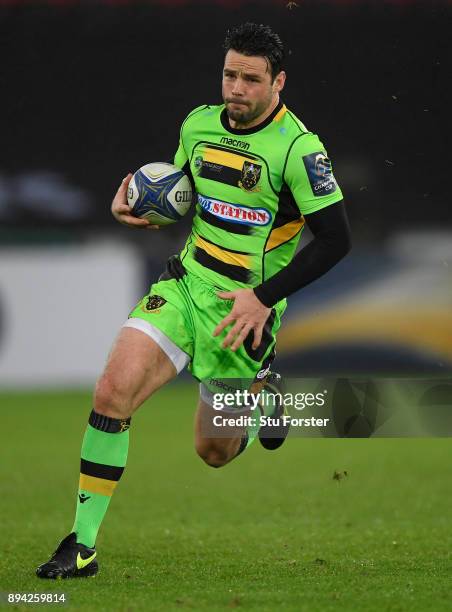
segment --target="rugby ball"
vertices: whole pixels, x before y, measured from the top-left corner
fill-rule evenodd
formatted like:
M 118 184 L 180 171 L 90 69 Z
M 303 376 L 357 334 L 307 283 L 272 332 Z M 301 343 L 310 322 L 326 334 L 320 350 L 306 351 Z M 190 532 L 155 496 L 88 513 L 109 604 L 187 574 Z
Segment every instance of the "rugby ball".
M 184 172 L 172 164 L 163 162 L 153 162 L 145 165 L 135 172 L 129 184 L 127 196 L 128 202 L 132 215 L 149 220 L 153 225 L 167 225 L 178 221 L 187 213 L 192 201 L 192 187 L 189 179 Z

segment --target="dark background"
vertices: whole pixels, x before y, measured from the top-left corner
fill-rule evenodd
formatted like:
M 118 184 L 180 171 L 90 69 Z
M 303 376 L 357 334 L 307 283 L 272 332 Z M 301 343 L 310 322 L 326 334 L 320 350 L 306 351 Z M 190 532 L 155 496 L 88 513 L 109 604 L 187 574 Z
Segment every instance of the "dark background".
M 0 86 L 1 90 L 0 205 L 0 260 L 6 280 L 12 263 L 39 256 L 41 247 L 57 263 L 70 250 L 74 263 L 88 249 L 106 244 L 114 253 L 125 246 L 131 253 L 141 279 L 129 300 L 132 306 L 161 272 L 168 256 L 179 251 L 190 228 L 190 216 L 160 232 L 132 231 L 115 222 L 110 213 L 111 198 L 124 175 L 148 162 L 171 159 L 177 148 L 180 123 L 192 108 L 205 103 L 221 103 L 222 45 L 227 27 L 249 20 L 270 24 L 286 43 L 288 80 L 282 99 L 325 144 L 344 195 L 352 227 L 353 251 L 326 275 L 291 297 L 278 338 L 278 367 L 297 376 L 324 373 L 420 374 L 452 372 L 452 241 L 450 203 L 450 157 L 448 149 L 451 78 L 450 39 L 452 2 L 395 0 L 300 0 L 291 10 L 286 0 L 197 2 L 186 0 L 159 2 L 49 0 L 45 2 L 0 0 Z M 23 297 L 19 278 L 0 282 L 0 338 L 6 359 L 27 338 L 6 344 L 18 301 L 43 304 L 51 292 L 56 310 L 52 316 L 59 320 L 60 286 L 49 271 L 48 287 Z M 123 281 L 113 268 L 110 302 Z M 96 286 L 86 290 L 86 301 L 99 299 Z M 24 286 L 33 286 L 32 272 Z
M 151 2 L 84 3 L 63 1 L 46 3 L 4 2 L 0 5 L 2 135 L 0 174 L 0 220 L 4 227 L 0 240 L 33 240 L 56 227 L 68 237 L 91 231 L 116 229 L 108 210 L 112 195 L 123 176 L 147 162 L 171 159 L 176 149 L 180 123 L 192 108 L 204 103 L 221 103 L 222 44 L 227 27 L 246 20 L 269 23 L 286 43 L 288 81 L 282 99 L 326 145 L 348 205 L 356 242 L 376 244 L 398 228 L 439 227 L 451 223 L 446 136 L 451 67 L 448 58 L 452 4 L 445 2 L 329 2 L 303 0 L 290 10 L 285 1 L 259 2 Z M 170 240 L 186 233 L 189 220 L 166 232 Z

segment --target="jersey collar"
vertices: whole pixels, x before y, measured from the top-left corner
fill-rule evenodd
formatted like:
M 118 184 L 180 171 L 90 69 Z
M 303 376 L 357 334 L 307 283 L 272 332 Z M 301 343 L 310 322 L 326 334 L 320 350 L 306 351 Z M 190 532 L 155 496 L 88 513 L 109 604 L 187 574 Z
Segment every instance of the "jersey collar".
M 281 100 L 272 112 L 264 121 L 257 125 L 253 127 L 245 129 L 235 129 L 230 126 L 228 116 L 225 107 L 222 111 L 220 115 L 221 122 L 224 129 L 229 132 L 236 135 L 246 135 L 255 133 L 263 129 L 270 124 L 278 113 L 283 108 L 283 103 Z

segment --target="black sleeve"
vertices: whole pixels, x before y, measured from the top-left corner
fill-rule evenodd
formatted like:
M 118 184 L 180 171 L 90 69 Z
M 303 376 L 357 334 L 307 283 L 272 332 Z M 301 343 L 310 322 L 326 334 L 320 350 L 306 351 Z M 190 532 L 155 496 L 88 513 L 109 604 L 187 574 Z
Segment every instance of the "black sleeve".
M 315 212 L 305 216 L 305 220 L 314 237 L 312 241 L 296 254 L 292 261 L 284 268 L 263 283 L 254 288 L 254 293 L 265 306 L 270 307 L 323 275 L 348 253 L 351 248 L 351 234 L 343 200 Z

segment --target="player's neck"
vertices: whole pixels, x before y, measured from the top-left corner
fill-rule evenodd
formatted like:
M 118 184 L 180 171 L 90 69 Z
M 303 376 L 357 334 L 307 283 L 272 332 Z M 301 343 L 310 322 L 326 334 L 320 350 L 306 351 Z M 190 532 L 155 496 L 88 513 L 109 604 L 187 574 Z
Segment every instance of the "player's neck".
M 271 103 L 267 109 L 260 115 L 248 123 L 241 123 L 228 118 L 229 123 L 231 128 L 240 130 L 241 129 L 247 129 L 252 128 L 257 126 L 266 120 L 271 114 L 280 102 L 279 95 L 280 94 L 276 94 L 273 98 Z

